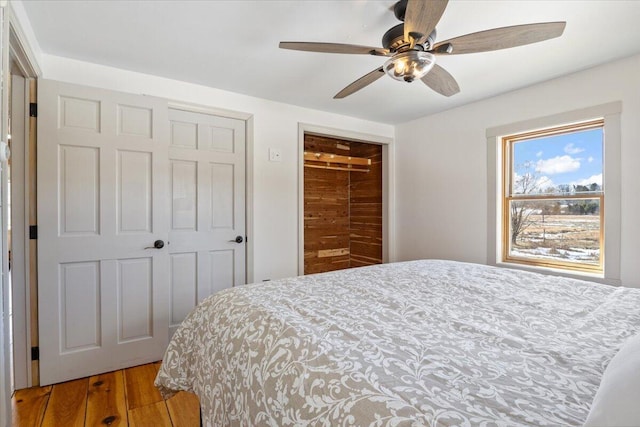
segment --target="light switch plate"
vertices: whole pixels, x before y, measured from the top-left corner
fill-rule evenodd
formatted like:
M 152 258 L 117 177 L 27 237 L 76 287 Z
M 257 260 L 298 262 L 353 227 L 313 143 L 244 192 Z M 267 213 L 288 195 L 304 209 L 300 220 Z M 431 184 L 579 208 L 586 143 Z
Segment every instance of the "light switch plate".
M 282 155 L 280 150 L 278 149 L 273 148 L 269 148 L 269 160 L 273 162 L 280 162 L 282 159 Z

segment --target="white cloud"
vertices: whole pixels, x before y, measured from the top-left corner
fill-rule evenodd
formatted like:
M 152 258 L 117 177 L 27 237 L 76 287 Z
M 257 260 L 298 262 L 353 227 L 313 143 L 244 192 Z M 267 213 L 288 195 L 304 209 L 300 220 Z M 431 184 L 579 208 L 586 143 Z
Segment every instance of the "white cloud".
M 602 180 L 603 176 L 601 172 L 600 174 L 594 175 L 588 178 L 576 181 L 571 183 L 571 185 L 583 185 L 587 186 L 593 183 L 595 183 L 599 185 L 602 185 Z
M 593 156 L 589 156 L 587 160 L 589 163 L 592 163 L 594 160 Z
M 536 157 L 541 157 L 543 155 L 543 151 L 539 151 L 536 153 Z
M 536 171 L 545 174 L 549 175 L 577 171 L 580 167 L 580 161 L 568 155 L 563 155 L 548 159 L 541 159 L 536 162 Z
M 575 146 L 574 143 L 569 143 L 564 147 L 564 151 L 568 154 L 577 154 L 584 151 L 584 149 L 580 148 Z

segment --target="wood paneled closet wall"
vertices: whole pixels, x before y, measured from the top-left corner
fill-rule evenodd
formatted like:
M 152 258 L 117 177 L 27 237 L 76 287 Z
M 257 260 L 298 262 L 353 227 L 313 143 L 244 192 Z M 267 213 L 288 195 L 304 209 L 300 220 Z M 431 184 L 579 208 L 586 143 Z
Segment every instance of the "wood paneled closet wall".
M 359 169 L 368 169 L 368 172 L 335 169 L 347 169 L 348 165 L 330 164 L 328 169 L 304 167 L 304 273 L 309 274 L 382 263 L 382 146 L 378 145 L 305 134 L 304 147 L 305 153 L 320 153 L 371 159 L 370 166 L 358 166 Z

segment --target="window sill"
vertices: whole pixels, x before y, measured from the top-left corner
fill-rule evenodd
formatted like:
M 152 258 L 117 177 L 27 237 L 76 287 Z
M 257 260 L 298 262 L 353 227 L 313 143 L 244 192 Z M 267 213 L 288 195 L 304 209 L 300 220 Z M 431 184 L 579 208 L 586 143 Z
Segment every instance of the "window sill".
M 565 270 L 557 268 L 524 265 L 519 263 L 501 262 L 497 262 L 495 265 L 499 267 L 514 269 L 538 273 L 550 275 L 554 275 L 588 281 L 615 286 L 621 286 L 621 281 L 618 279 L 604 277 L 606 275 L 599 273 L 595 273 Z

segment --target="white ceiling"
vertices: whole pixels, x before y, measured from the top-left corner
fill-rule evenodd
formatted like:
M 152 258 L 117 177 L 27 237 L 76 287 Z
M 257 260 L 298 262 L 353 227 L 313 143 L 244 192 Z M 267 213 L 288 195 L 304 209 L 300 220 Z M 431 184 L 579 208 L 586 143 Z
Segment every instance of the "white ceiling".
M 385 31 L 398 23 L 391 10 L 394 0 L 184 1 L 44 1 L 28 0 L 23 3 L 41 48 L 46 53 L 161 76 L 296 105 L 382 122 L 396 124 L 560 76 L 640 52 L 640 0 L 531 1 L 511 0 L 451 0 L 437 28 L 438 41 L 489 28 L 545 21 L 567 21 L 566 30 L 561 38 L 508 50 L 437 58 L 456 79 L 461 89 L 459 94 L 446 98 L 432 91 L 419 81 L 409 84 L 385 76 L 362 90 L 342 100 L 334 100 L 332 96 L 354 80 L 380 66 L 385 61 L 383 57 L 313 53 L 278 49 L 278 41 L 318 41 L 381 46 L 381 38 Z

